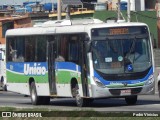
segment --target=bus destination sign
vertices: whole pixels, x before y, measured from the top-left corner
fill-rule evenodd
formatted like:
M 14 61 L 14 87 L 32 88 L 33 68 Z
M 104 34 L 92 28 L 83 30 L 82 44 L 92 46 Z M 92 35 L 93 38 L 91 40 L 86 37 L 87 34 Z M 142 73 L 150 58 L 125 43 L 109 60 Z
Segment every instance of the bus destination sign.
M 110 29 L 109 30 L 109 34 L 112 35 L 117 35 L 124 34 L 128 34 L 129 32 L 128 28 L 112 28 Z

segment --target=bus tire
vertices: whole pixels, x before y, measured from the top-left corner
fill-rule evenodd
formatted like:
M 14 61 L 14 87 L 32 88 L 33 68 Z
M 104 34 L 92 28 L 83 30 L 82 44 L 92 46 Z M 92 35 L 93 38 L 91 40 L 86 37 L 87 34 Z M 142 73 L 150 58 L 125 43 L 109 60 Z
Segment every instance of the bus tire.
M 158 89 L 159 99 L 160 97 L 160 81 L 158 84 Z
M 32 82 L 30 86 L 30 91 L 31 101 L 33 105 L 37 105 L 41 104 L 41 100 L 42 100 L 40 96 L 37 96 L 37 92 L 36 87 L 34 82 Z
M 7 91 L 7 85 L 5 85 L 7 84 L 3 85 L 3 91 Z
M 91 104 L 91 99 L 87 98 L 85 98 L 81 97 L 78 90 L 79 90 L 78 87 L 74 90 L 76 90 L 75 93 L 76 93 L 75 97 L 77 106 L 80 107 L 84 107 L 92 105 Z M 78 86 L 77 84 L 76 86 Z
M 4 84 L 4 79 L 5 78 L 1 77 L 1 86 L 3 91 L 7 91 L 7 87 L 5 83 Z
M 76 95 L 75 99 L 76 97 L 76 103 L 78 107 L 86 107 L 89 103 L 87 105 L 87 101 L 88 102 L 86 98 L 82 98 L 80 95 Z
M 50 103 L 50 97 L 48 96 L 44 96 L 40 98 L 42 98 L 42 103 L 41 104 L 45 105 L 49 105 Z
M 128 105 L 132 105 L 136 104 L 137 100 L 137 95 L 135 96 L 131 96 L 125 97 L 125 100 Z

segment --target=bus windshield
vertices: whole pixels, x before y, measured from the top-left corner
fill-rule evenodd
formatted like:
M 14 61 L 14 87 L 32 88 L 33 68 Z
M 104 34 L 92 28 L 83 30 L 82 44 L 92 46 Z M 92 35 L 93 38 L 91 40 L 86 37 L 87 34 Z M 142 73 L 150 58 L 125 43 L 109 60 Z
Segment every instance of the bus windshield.
M 101 73 L 108 74 L 114 74 L 133 73 L 142 72 L 150 68 L 151 66 L 151 60 L 149 38 L 146 33 L 145 35 L 141 34 L 138 35 L 124 35 L 118 36 L 120 35 L 115 35 L 111 38 L 107 37 L 92 37 L 92 42 L 91 47 L 93 63 L 95 65 L 93 65 L 95 70 Z

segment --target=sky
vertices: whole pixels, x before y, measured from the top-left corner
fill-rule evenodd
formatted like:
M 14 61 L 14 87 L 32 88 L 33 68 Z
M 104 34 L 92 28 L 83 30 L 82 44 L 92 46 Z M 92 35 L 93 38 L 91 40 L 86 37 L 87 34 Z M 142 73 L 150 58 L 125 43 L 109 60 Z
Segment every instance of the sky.
M 6 4 L 10 5 L 17 4 L 23 4 L 23 2 L 30 1 L 34 1 L 47 2 L 45 3 L 50 2 L 54 2 L 54 3 L 58 1 L 56 0 L 0 0 L 0 5 Z

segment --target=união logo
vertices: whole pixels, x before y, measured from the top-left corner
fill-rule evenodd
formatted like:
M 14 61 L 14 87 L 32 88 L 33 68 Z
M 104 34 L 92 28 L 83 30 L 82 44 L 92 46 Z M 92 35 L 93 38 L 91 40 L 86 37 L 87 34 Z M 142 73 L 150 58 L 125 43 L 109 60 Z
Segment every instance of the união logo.
M 42 64 L 33 63 L 35 64 L 31 66 L 30 64 L 24 64 L 24 74 L 27 75 L 45 75 L 46 71 L 46 68 L 43 66 L 39 66 Z

